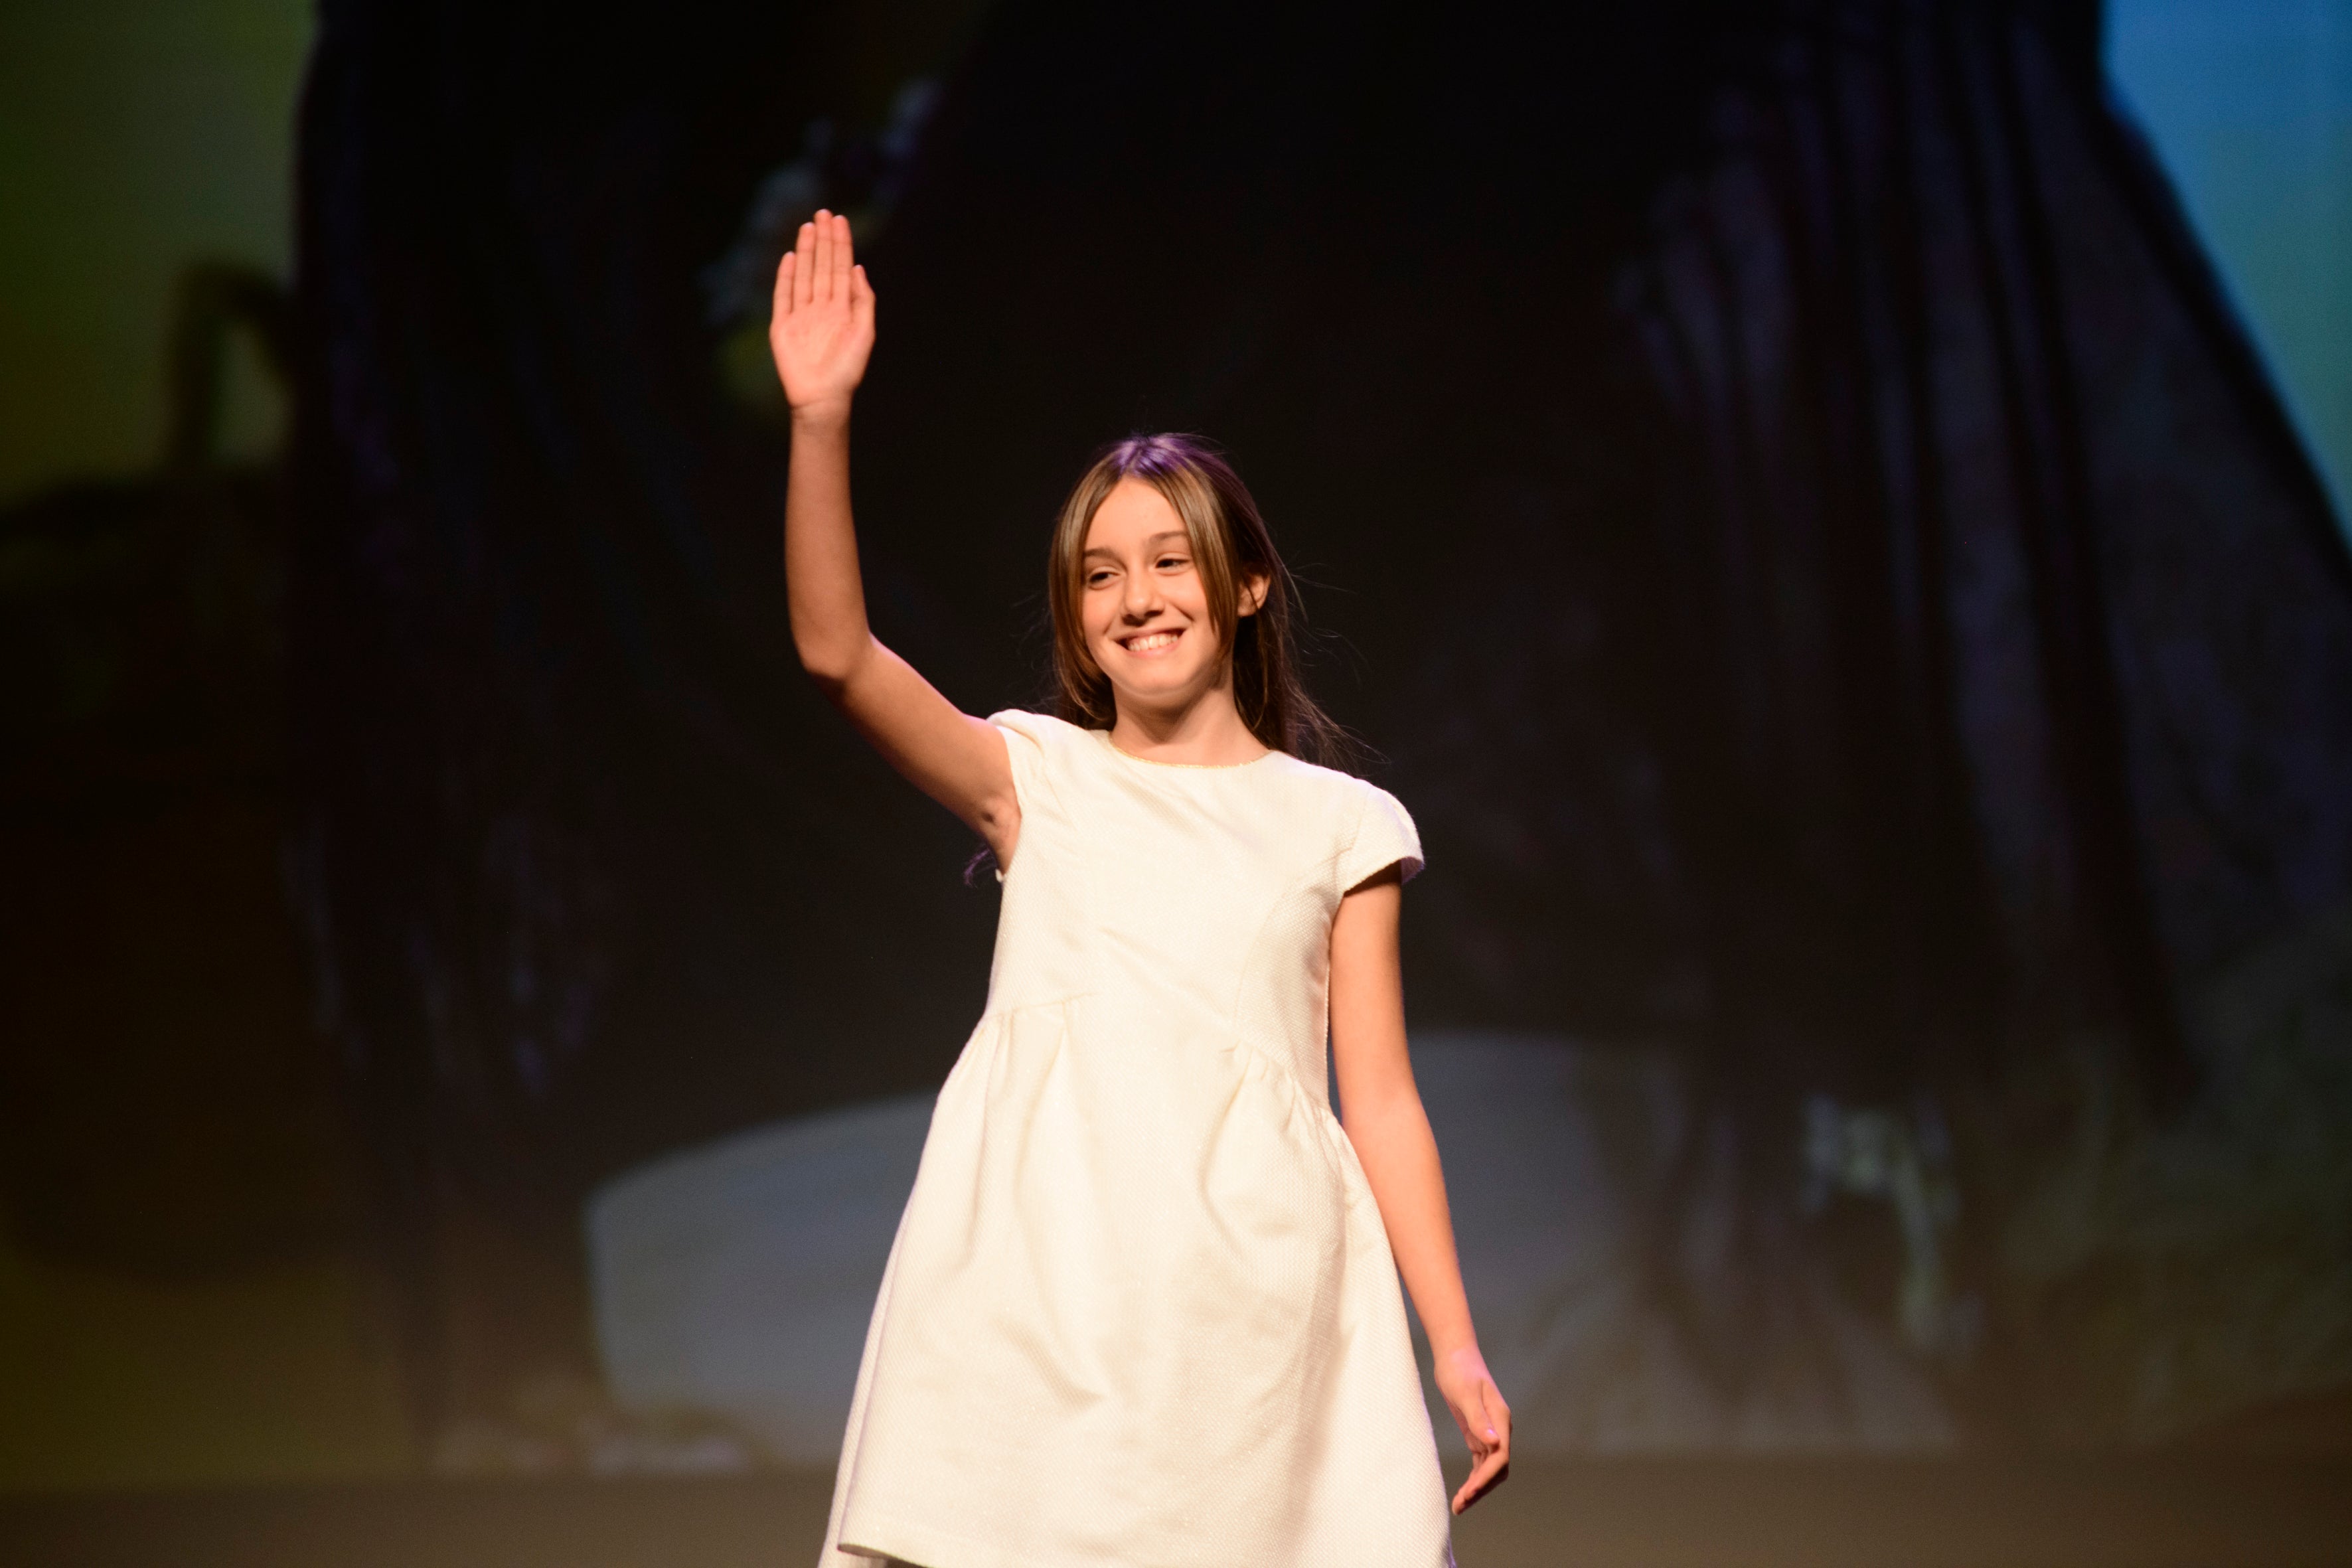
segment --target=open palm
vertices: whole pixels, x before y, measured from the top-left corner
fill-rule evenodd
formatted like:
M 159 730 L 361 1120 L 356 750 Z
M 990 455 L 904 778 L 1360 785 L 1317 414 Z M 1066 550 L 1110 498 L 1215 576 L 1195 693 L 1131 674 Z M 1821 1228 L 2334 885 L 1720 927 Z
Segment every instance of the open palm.
M 845 411 L 864 374 L 875 337 L 875 295 L 862 268 L 854 263 L 850 228 L 846 218 L 821 209 L 799 229 L 796 247 L 783 255 L 777 272 L 770 333 L 772 351 L 788 403 L 797 412 Z

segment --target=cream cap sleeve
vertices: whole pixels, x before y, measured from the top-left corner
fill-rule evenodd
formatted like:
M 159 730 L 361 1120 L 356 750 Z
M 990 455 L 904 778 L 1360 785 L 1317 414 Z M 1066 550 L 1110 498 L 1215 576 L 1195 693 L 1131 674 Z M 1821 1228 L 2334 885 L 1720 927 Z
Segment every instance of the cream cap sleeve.
M 1015 791 L 1025 819 L 1047 802 L 1059 805 L 1054 781 L 1071 741 L 1084 738 L 1084 731 L 1053 716 L 1015 709 L 989 714 L 987 721 L 1003 733 Z
M 1391 794 L 1358 780 L 1362 801 L 1353 836 L 1339 859 L 1339 884 L 1345 893 L 1392 865 L 1401 867 L 1402 879 L 1409 880 L 1423 869 L 1424 861 L 1417 829 L 1406 809 Z

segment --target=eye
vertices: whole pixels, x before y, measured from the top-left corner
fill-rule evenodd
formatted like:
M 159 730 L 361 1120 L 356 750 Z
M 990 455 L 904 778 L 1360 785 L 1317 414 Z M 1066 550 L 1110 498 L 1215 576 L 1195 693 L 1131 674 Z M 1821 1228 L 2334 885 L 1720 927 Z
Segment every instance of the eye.
M 1087 587 L 1098 587 L 1109 581 L 1114 574 L 1109 569 L 1098 568 L 1088 573 L 1083 581 Z
M 1160 570 L 1181 570 L 1190 565 L 1189 558 L 1181 554 L 1170 554 L 1160 557 L 1156 564 Z

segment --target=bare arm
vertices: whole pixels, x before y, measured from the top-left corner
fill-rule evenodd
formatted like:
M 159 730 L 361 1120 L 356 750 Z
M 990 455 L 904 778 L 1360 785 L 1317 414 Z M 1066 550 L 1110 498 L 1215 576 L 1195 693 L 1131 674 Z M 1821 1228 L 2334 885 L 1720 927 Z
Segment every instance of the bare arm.
M 847 219 L 820 210 L 779 265 L 771 329 L 772 350 L 792 413 L 792 448 L 785 511 L 784 555 L 791 627 L 801 661 L 831 700 L 898 771 L 979 832 L 1003 865 L 1009 865 L 1019 834 L 1019 812 L 1004 737 L 986 721 L 961 712 L 902 658 L 875 639 L 868 626 L 851 510 L 848 458 L 850 407 L 875 336 L 875 296 L 862 267 L 855 266 Z
M 1404 1028 L 1398 941 L 1402 876 L 1392 867 L 1349 893 L 1341 901 L 1331 937 L 1330 1027 L 1342 1121 L 1373 1191 L 1402 1276 L 1430 1341 L 1437 1382 L 1471 1451 L 1475 1466 L 1453 1500 L 1457 1514 L 1506 1477 L 1509 1459 L 1510 1414 L 1482 1360 L 1462 1281 L 1436 1144 L 1412 1076 Z

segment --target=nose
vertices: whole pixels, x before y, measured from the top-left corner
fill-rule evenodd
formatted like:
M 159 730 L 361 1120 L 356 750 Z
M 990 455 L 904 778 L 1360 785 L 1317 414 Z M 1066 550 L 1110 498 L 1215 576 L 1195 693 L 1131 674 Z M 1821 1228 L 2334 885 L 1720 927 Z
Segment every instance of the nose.
M 1148 570 L 1141 572 L 1130 572 L 1125 574 L 1123 611 L 1127 619 L 1139 622 L 1148 619 L 1163 604 L 1162 595 L 1156 574 Z

